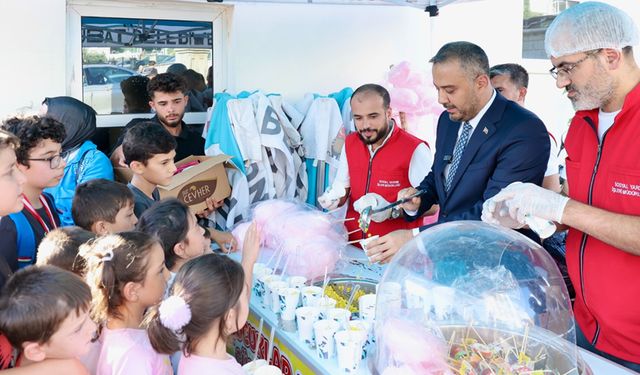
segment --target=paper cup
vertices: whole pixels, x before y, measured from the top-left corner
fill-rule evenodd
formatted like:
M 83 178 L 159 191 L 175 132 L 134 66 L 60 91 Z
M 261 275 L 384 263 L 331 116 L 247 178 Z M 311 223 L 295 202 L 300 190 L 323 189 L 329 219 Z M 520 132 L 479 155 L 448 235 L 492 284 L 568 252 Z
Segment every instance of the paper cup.
M 400 283 L 394 282 L 386 282 L 378 284 L 377 295 L 377 301 L 381 306 L 385 306 L 390 312 L 397 312 L 401 310 L 402 296 L 402 287 Z
M 335 350 L 334 334 L 339 330 L 339 324 L 332 320 L 319 320 L 313 324 L 314 330 L 316 346 L 316 352 L 319 359 L 328 359 L 333 358 Z
M 300 297 L 300 292 L 297 288 L 286 287 L 278 290 L 279 304 L 280 312 L 282 320 L 291 321 L 295 320 L 295 312 L 298 306 Z
M 405 282 L 406 304 L 408 309 L 416 309 L 420 310 L 424 308 L 425 302 L 427 299 L 427 292 L 426 288 L 419 284 L 410 280 L 406 280 Z
M 357 320 L 352 320 L 347 323 L 347 330 L 358 332 L 365 337 L 363 346 L 362 351 L 362 359 L 366 358 L 368 353 L 370 353 L 374 346 L 375 338 L 373 334 L 372 325 L 373 325 L 371 321 L 356 319 Z
M 289 286 L 297 289 L 302 289 L 307 281 L 307 278 L 303 276 L 293 276 L 289 278 Z
M 317 286 L 306 286 L 301 288 L 301 294 L 303 306 L 310 306 L 315 305 L 315 301 L 316 301 L 322 296 L 323 292 L 322 288 Z
M 278 367 L 270 365 L 266 365 L 266 366 L 259 367 L 254 373 L 254 375 L 281 375 L 283 374 L 281 370 Z
M 376 294 L 365 294 L 358 299 L 359 313 L 360 318 L 364 320 L 373 321 L 375 318 L 376 298 L 377 300 Z
M 362 348 L 366 337 L 363 332 L 347 330 L 343 331 L 339 331 L 335 333 L 336 349 L 337 352 L 338 366 L 344 373 L 353 373 L 358 370 L 362 359 Z
M 274 280 L 267 283 L 267 289 L 270 291 L 271 303 L 270 302 L 271 311 L 275 313 L 280 313 L 280 299 L 279 295 L 281 290 L 288 288 L 288 283 L 284 281 L 280 280 Z
M 351 312 L 344 308 L 332 308 L 327 311 L 327 319 L 333 320 L 339 323 L 341 329 L 347 329 L 347 324 L 351 317 Z
M 258 280 L 258 282 L 263 291 L 262 296 L 262 302 L 264 306 L 269 307 L 271 303 L 271 294 L 268 288 L 267 284 L 272 281 L 279 280 L 282 278 L 278 275 L 266 274 L 261 276 Z
M 262 277 L 268 275 L 272 273 L 272 269 L 267 267 L 263 264 L 259 263 L 255 263 L 253 270 L 253 292 L 257 297 L 262 298 L 265 292 L 264 287 L 264 283 L 259 280 Z
M 266 366 L 268 364 L 266 360 L 262 359 L 257 359 L 257 360 L 249 362 L 242 366 L 242 369 L 248 374 L 255 374 L 256 370 L 261 367 Z
M 301 307 L 296 309 L 296 317 L 298 330 L 298 334 L 299 338 L 310 346 L 314 346 L 315 344 L 313 332 L 313 324 L 319 319 L 319 315 L 320 311 L 317 307 L 308 307 Z
M 315 306 L 319 307 L 320 311 L 320 318 L 321 320 L 328 319 L 328 314 L 329 310 L 335 308 L 337 302 L 335 299 L 328 297 L 324 296 L 316 300 L 314 304 Z

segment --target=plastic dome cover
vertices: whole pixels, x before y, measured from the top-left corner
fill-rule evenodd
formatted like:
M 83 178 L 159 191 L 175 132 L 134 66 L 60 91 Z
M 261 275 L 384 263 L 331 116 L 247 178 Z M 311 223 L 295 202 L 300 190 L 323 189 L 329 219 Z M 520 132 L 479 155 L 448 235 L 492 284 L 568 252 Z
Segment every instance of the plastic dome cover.
M 385 374 L 578 374 L 574 319 L 569 296 L 561 274 L 550 255 L 540 246 L 517 232 L 478 221 L 461 221 L 439 225 L 423 232 L 404 246 L 388 266 L 378 286 L 375 329 L 377 350 L 370 364 L 374 373 Z

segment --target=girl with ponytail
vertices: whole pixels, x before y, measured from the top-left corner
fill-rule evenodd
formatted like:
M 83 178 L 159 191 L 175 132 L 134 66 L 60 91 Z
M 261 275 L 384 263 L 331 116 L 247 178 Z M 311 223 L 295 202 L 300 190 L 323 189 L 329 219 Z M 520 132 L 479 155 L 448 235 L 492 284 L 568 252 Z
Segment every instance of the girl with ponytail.
M 158 306 L 151 310 L 146 323 L 151 343 L 156 351 L 167 354 L 182 351 L 177 374 L 208 374 L 243 375 L 244 371 L 234 358 L 226 352 L 226 341 L 228 337 L 242 328 L 246 322 L 248 316 L 253 266 L 257 258 L 259 247 L 259 237 L 254 223 L 246 233 L 243 251 L 242 264 L 237 263 L 226 256 L 214 254 L 208 254 L 190 260 L 180 268 L 169 291 L 169 297 Z
M 169 273 L 165 266 L 163 249 L 157 239 L 147 234 L 139 232 L 126 232 L 99 237 L 81 250 L 87 262 L 87 271 L 86 280 L 92 291 L 92 299 L 91 317 L 99 325 L 101 350 L 97 358 L 96 375 L 114 374 L 150 374 L 156 375 L 173 374 L 168 356 L 155 352 L 151 346 L 147 332 L 141 326 L 145 312 L 150 307 L 160 302 L 167 284 Z

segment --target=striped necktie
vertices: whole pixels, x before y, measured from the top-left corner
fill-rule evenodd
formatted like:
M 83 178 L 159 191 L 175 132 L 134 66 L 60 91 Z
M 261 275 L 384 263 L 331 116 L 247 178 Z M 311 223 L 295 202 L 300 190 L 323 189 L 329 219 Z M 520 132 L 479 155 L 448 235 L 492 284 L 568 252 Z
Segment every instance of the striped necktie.
M 468 122 L 464 122 L 463 130 L 457 141 L 454 149 L 452 163 L 449 170 L 448 175 L 445 181 L 445 191 L 449 192 L 452 183 L 456 173 L 466 146 L 469 140 L 473 128 Z

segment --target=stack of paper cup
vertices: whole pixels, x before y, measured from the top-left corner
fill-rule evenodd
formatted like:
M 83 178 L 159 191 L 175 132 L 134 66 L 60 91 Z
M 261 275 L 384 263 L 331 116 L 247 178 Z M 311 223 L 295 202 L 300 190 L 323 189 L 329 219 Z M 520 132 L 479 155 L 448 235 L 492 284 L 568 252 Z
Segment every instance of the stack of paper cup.
M 254 375 L 281 375 L 283 374 L 281 370 L 278 367 L 270 365 L 266 365 L 266 366 L 259 367 L 254 373 Z
M 361 296 L 358 300 L 359 310 L 359 315 L 361 319 L 369 321 L 373 321 L 375 319 L 376 299 L 376 294 L 366 294 Z
M 373 348 L 375 340 L 372 328 L 373 322 L 371 321 L 356 319 L 348 322 L 347 326 L 347 330 L 359 332 L 364 333 L 366 336 L 365 341 L 363 345 L 362 352 L 362 359 L 366 359 L 367 355 Z
M 351 312 L 344 308 L 332 308 L 327 311 L 327 319 L 334 320 L 340 324 L 340 329 L 347 329 L 347 324 L 351 317 Z
M 339 324 L 332 320 L 319 320 L 313 324 L 314 330 L 316 346 L 316 352 L 319 359 L 328 359 L 333 358 L 335 350 L 334 334 L 339 330 Z
M 263 359 L 257 359 L 257 360 L 249 362 L 242 366 L 242 369 L 248 374 L 255 374 L 256 370 L 260 367 L 267 366 L 267 361 Z
M 328 314 L 329 310 L 335 308 L 337 302 L 335 299 L 328 297 L 325 296 L 320 298 L 315 301 L 315 306 L 319 307 L 320 311 L 320 318 L 321 320 L 328 319 Z
M 300 339 L 312 347 L 314 344 L 313 325 L 319 318 L 319 308 L 315 307 L 307 306 L 305 307 L 301 307 L 296 309 L 296 316 L 298 331 L 298 335 Z
M 303 276 L 291 276 L 289 279 L 289 286 L 298 289 L 305 287 L 305 283 L 307 282 L 307 278 Z
M 362 359 L 362 355 L 363 345 L 366 338 L 366 333 L 359 331 L 345 330 L 336 332 L 334 338 L 335 336 L 338 363 L 338 367 L 345 373 L 353 373 L 358 370 Z
M 281 276 L 270 274 L 265 274 L 258 279 L 260 286 L 264 292 L 262 295 L 262 302 L 265 307 L 269 307 L 271 303 L 271 295 L 270 291 L 268 287 L 268 283 L 272 281 L 280 280 Z
M 288 283 L 284 281 L 280 280 L 275 280 L 267 283 L 267 288 L 270 292 L 271 300 L 271 304 L 270 304 L 272 312 L 276 313 L 280 313 L 280 291 L 288 288 Z
M 323 291 L 321 287 L 315 286 L 306 286 L 301 288 L 301 293 L 303 306 L 310 306 L 314 305 L 317 300 L 322 297 Z
M 281 320 L 292 321 L 295 319 L 295 312 L 298 306 L 300 297 L 300 292 L 297 288 L 286 287 L 278 290 L 279 300 L 279 304 L 281 316 Z

